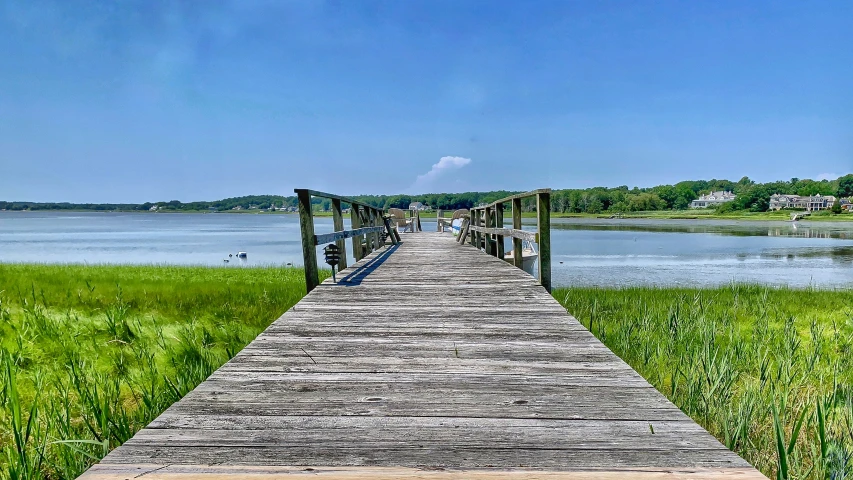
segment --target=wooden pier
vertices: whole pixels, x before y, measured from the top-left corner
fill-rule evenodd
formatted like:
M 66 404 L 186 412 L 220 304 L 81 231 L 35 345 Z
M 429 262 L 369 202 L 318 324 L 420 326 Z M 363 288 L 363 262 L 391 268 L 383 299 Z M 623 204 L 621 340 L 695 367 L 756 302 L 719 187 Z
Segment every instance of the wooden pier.
M 765 478 L 678 409 L 571 317 L 537 280 L 504 261 L 443 233 L 404 233 L 400 242 L 378 248 L 339 273 L 337 284 L 327 279 L 198 387 L 84 474 L 83 478 L 203 479 L 274 478 L 365 479 L 373 478 L 574 479 Z

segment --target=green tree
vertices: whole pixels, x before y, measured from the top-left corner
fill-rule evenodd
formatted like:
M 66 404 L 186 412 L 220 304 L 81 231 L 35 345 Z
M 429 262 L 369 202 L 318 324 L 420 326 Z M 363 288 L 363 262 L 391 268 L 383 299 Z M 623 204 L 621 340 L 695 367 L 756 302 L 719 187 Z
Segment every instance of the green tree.
M 849 174 L 838 178 L 838 184 L 837 195 L 840 197 L 848 197 L 853 196 L 853 174 Z
M 832 206 L 830 211 L 834 214 L 838 214 L 842 213 L 842 209 L 841 204 L 839 200 L 836 200 Z

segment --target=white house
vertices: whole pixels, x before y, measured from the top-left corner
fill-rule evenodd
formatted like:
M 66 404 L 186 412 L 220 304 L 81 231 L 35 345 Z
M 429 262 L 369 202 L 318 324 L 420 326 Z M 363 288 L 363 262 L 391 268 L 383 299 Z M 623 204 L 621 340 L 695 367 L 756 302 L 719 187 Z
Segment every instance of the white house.
M 774 194 L 770 196 L 769 207 L 771 210 L 792 209 L 803 209 L 809 211 L 817 211 L 830 209 L 837 200 L 836 197 L 830 195 L 826 196 L 819 195 L 809 196 L 778 194 Z
M 807 208 L 807 198 L 798 195 L 780 194 L 772 194 L 769 201 L 769 209 L 773 210 L 790 209 L 803 209 Z
M 418 202 L 411 202 L 409 206 L 409 210 L 417 210 L 421 211 L 430 209 L 429 208 L 429 206 L 422 204 L 424 203 Z
M 822 196 L 820 194 L 808 197 L 807 210 L 812 211 L 817 211 L 830 209 L 834 205 L 837 200 L 835 196 L 828 195 L 826 196 Z
M 729 202 L 735 199 L 736 195 L 729 191 L 720 191 L 716 192 L 712 192 L 708 194 L 702 195 L 698 198 L 692 201 L 690 205 L 691 208 L 706 208 L 724 203 Z

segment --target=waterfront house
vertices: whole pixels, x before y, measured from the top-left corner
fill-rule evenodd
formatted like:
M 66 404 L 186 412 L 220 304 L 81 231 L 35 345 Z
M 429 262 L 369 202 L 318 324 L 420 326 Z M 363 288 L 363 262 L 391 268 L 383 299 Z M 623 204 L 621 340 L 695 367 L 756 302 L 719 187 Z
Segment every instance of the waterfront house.
M 797 195 L 781 194 L 772 194 L 769 201 L 769 209 L 777 211 L 783 209 L 807 209 L 808 198 Z
M 717 192 L 712 192 L 702 195 L 698 198 L 692 201 L 690 205 L 691 208 L 706 208 L 719 205 L 728 202 L 732 201 L 737 197 L 731 191 L 719 191 Z
M 409 206 L 409 210 L 418 210 L 420 211 L 425 210 L 429 207 L 420 202 L 411 202 Z
M 824 196 L 820 195 L 806 196 L 779 194 L 774 194 L 770 196 L 769 207 L 771 210 L 792 209 L 803 209 L 809 211 L 815 211 L 826 210 L 832 207 L 836 201 L 836 197 L 830 195 Z
M 827 210 L 831 208 L 835 203 L 837 199 L 831 195 L 823 196 L 819 194 L 817 195 L 808 197 L 807 206 L 807 211 L 814 211 Z

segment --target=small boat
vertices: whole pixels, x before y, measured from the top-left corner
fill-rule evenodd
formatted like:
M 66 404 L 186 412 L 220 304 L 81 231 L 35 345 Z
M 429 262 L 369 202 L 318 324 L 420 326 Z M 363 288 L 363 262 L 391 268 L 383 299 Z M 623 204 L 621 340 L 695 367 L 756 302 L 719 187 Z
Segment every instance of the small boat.
M 242 251 L 237 253 L 237 257 L 242 259 L 246 259 L 247 257 L 247 253 Z
M 525 240 L 522 245 L 522 268 L 527 274 L 533 275 L 534 269 L 537 263 L 538 255 L 533 243 Z M 510 251 L 505 254 L 504 260 L 511 264 L 514 263 L 514 255 L 511 249 Z

